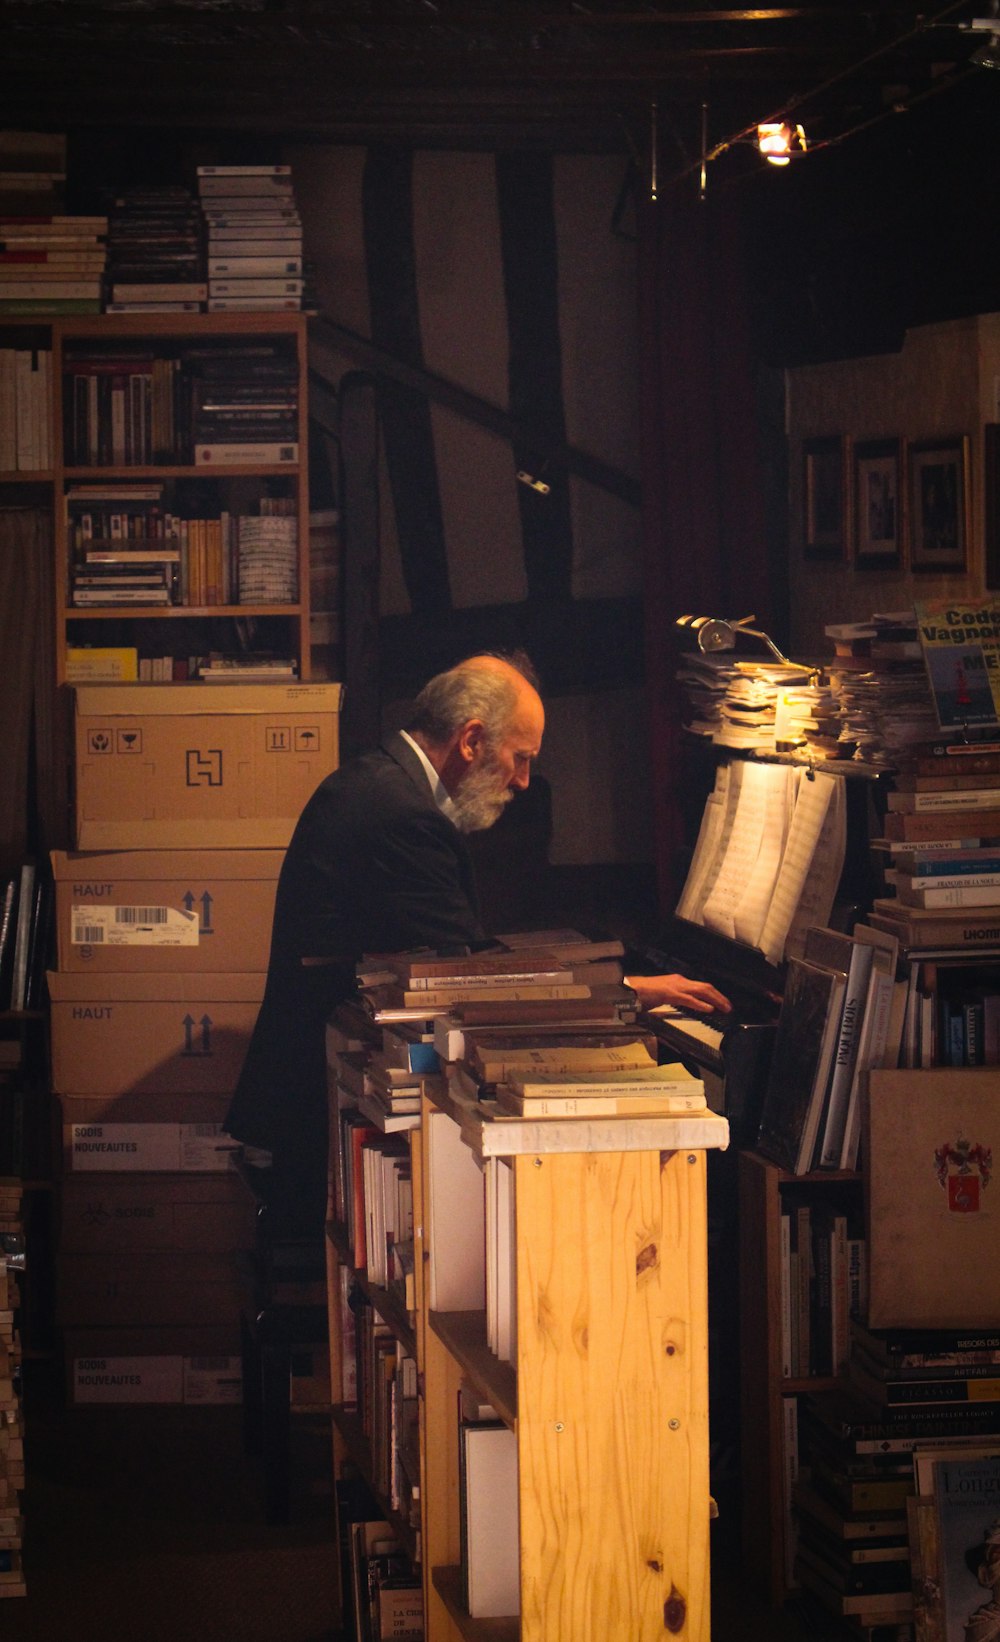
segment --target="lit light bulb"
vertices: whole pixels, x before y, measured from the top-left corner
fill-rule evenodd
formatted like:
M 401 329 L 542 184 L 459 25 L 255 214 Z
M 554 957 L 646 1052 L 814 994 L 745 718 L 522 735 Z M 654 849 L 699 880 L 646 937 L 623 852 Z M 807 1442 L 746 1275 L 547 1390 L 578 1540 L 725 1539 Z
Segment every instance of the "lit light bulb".
M 792 155 L 806 152 L 807 145 L 804 131 L 801 125 L 793 125 L 786 121 L 762 123 L 758 127 L 758 150 L 771 164 L 783 166 L 788 164 Z

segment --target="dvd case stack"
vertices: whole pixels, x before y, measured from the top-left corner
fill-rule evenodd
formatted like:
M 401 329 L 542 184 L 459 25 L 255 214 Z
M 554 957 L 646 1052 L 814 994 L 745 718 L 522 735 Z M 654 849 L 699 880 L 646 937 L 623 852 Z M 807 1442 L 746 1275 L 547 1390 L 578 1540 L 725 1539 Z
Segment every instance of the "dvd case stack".
M 205 226 L 209 311 L 291 311 L 302 309 L 303 299 L 302 226 L 294 198 L 291 166 L 284 164 L 262 165 L 203 165 L 198 167 L 198 189 Z
M 108 201 L 108 312 L 201 312 L 207 292 L 202 263 L 198 204 L 190 189 L 180 185 L 127 188 Z

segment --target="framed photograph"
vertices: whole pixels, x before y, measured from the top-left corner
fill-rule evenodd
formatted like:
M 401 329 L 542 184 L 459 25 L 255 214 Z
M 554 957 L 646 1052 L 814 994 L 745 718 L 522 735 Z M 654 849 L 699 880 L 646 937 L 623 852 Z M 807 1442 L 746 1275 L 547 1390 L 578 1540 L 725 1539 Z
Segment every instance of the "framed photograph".
M 923 441 L 910 446 L 908 456 L 908 484 L 911 568 L 915 571 L 948 573 L 965 571 L 967 555 L 968 443 L 966 435 L 951 439 Z
M 853 449 L 853 520 L 854 564 L 859 569 L 894 569 L 901 565 L 901 442 L 891 438 L 857 443 Z
M 845 555 L 846 515 L 846 490 L 843 436 L 834 435 L 808 439 L 803 442 L 803 485 L 804 507 L 803 530 L 803 551 L 805 559 L 832 561 L 841 560 Z
M 984 426 L 984 466 L 983 473 L 984 495 L 984 553 L 985 587 L 989 589 L 1000 588 L 1000 423 L 989 423 Z

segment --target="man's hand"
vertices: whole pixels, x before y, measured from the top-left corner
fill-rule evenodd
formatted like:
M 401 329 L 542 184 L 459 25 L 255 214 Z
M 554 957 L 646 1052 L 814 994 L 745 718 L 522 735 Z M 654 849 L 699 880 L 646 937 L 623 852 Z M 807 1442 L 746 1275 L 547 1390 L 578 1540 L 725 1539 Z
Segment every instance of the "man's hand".
M 730 1001 L 710 983 L 692 979 L 680 973 L 652 976 L 627 976 L 626 983 L 636 993 L 641 1008 L 648 1010 L 663 1005 L 670 1005 L 685 1013 L 704 1014 L 715 1012 L 729 1013 L 732 1007 Z

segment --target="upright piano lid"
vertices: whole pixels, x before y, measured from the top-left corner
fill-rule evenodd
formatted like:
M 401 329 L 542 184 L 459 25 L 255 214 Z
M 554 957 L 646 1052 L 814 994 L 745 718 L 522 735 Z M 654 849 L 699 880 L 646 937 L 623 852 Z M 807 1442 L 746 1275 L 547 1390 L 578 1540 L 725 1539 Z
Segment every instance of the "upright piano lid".
M 785 966 L 772 964 L 759 949 L 687 920 L 671 915 L 653 943 L 643 949 L 644 958 L 659 972 L 671 972 L 677 970 L 710 982 L 733 999 L 747 1005 L 764 1004 L 766 1000 L 782 996 L 785 982 Z

